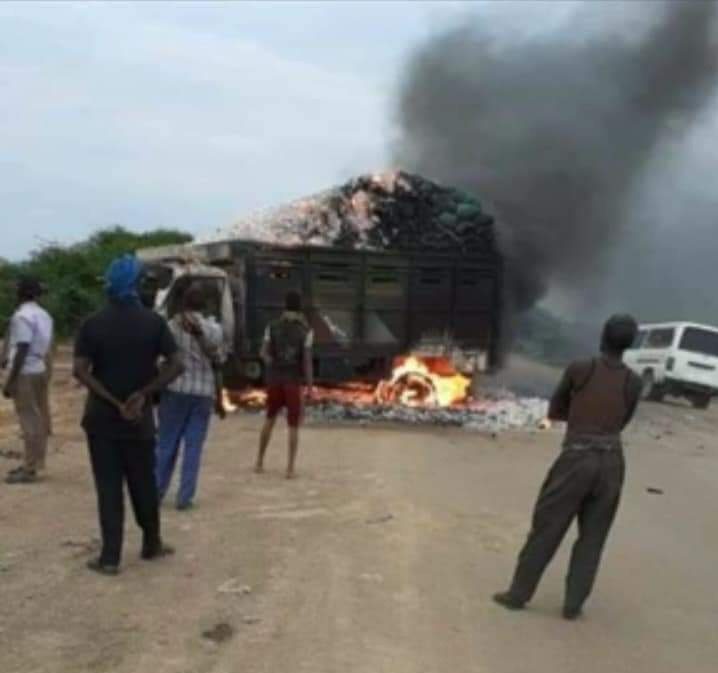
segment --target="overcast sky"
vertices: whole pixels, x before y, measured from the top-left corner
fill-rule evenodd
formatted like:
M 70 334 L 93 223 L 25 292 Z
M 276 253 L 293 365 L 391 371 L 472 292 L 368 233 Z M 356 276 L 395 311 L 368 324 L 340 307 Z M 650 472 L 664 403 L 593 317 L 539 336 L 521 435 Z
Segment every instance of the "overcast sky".
M 121 3 L 1 2 L 0 7 L 0 196 L 2 216 L 0 257 L 19 259 L 43 241 L 74 242 L 97 228 L 116 223 L 132 228 L 175 227 L 195 233 L 214 229 L 249 211 L 322 189 L 356 173 L 381 168 L 389 162 L 394 102 L 402 65 L 415 44 L 471 11 L 483 13 L 487 20 L 526 31 L 562 15 L 560 4 L 518 3 L 403 2 Z

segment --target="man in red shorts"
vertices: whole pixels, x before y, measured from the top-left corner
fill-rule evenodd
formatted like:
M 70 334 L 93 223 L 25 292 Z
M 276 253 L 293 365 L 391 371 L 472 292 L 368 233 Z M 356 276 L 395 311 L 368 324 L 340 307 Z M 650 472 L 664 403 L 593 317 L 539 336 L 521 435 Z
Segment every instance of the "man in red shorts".
M 260 444 L 255 471 L 262 474 L 264 467 L 264 457 L 273 432 L 276 417 L 282 409 L 286 407 L 289 430 L 289 452 L 287 478 L 292 479 L 295 475 L 295 462 L 298 449 L 299 429 L 303 414 L 303 396 L 302 383 L 307 386 L 307 396 L 311 396 L 313 383 L 312 349 L 313 343 L 313 334 L 302 312 L 302 299 L 299 293 L 292 291 L 287 294 L 285 302 L 285 312 L 268 326 L 264 336 L 261 355 L 266 367 L 267 399 L 267 416 L 260 438 Z

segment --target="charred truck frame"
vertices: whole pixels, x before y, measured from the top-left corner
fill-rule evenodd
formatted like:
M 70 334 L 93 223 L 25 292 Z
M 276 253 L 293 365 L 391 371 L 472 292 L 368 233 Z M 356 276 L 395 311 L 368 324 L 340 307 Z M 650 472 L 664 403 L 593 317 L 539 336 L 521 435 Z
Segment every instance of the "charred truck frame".
M 282 312 L 287 291 L 300 290 L 305 300 L 305 309 L 315 333 L 315 377 L 317 382 L 331 384 L 351 380 L 375 381 L 387 376 L 397 356 L 412 354 L 441 355 L 451 358 L 459 372 L 471 373 L 492 368 L 497 362 L 500 335 L 503 264 L 499 254 L 493 249 L 483 252 L 461 252 L 381 251 L 315 247 L 290 247 L 243 240 L 150 249 L 137 252 L 147 267 L 144 289 L 145 301 L 169 318 L 178 310 L 178 298 L 189 283 L 200 281 L 206 284 L 213 301 L 212 312 L 223 326 L 229 356 L 226 371 L 226 384 L 233 388 L 261 382 L 263 374 L 259 353 L 266 325 Z

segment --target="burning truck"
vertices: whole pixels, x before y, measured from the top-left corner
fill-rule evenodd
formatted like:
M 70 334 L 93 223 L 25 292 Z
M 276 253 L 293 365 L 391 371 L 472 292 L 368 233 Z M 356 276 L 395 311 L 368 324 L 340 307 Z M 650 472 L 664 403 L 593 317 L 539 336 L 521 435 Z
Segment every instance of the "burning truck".
M 263 369 L 259 353 L 266 325 L 281 312 L 287 291 L 300 290 L 305 300 L 307 314 L 315 335 L 314 362 L 319 401 L 334 405 L 349 402 L 355 407 L 452 408 L 469 405 L 472 377 L 497 365 L 502 315 L 502 259 L 495 240 L 492 218 L 476 199 L 457 190 L 440 186 L 418 176 L 399 172 L 359 177 L 341 186 L 271 211 L 260 212 L 191 245 L 142 250 L 138 253 L 148 266 L 146 300 L 169 318 L 178 310 L 179 297 L 190 283 L 201 282 L 212 299 L 212 313 L 224 328 L 228 357 L 225 380 L 232 403 L 261 406 Z

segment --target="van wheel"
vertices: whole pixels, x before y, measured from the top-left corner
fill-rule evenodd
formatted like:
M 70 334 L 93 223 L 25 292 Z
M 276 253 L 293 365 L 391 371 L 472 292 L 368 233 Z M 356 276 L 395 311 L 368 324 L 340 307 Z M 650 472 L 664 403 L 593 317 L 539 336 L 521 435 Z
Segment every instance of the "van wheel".
M 642 380 L 643 380 L 642 399 L 648 401 L 659 402 L 663 401 L 665 394 L 661 387 L 658 386 L 655 382 L 653 372 L 647 371 L 643 373 Z
M 698 395 L 694 395 L 691 400 L 694 408 L 704 410 L 709 408 L 711 400 L 711 395 L 707 394 L 700 394 Z

